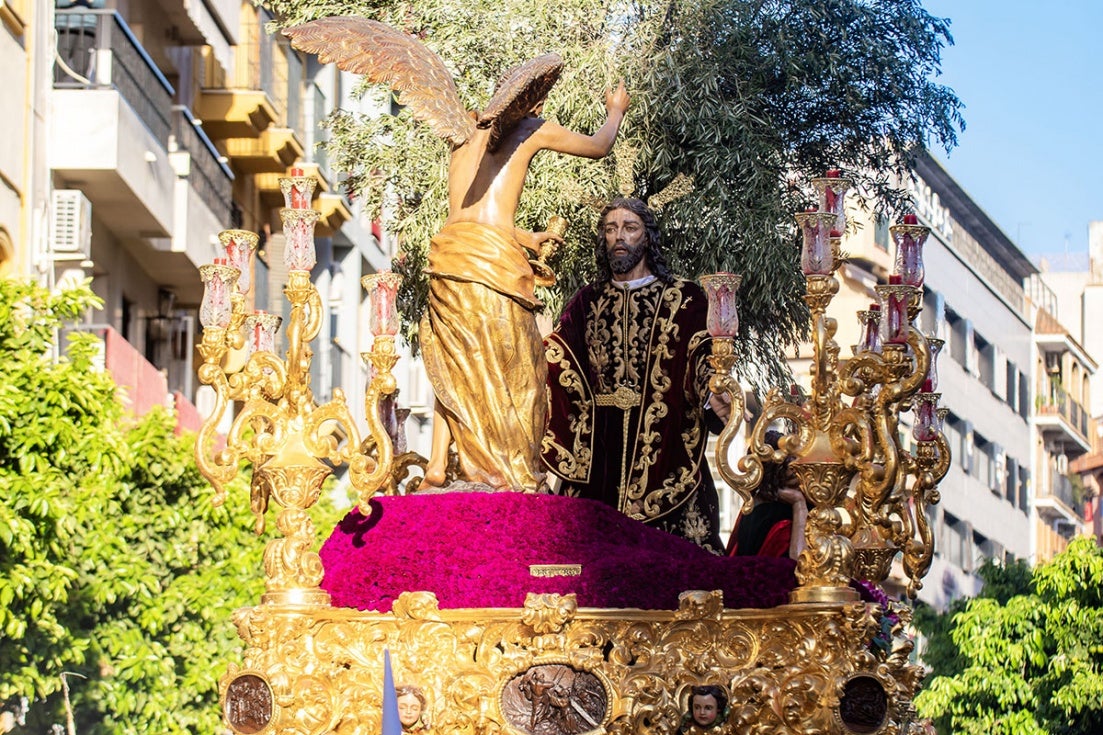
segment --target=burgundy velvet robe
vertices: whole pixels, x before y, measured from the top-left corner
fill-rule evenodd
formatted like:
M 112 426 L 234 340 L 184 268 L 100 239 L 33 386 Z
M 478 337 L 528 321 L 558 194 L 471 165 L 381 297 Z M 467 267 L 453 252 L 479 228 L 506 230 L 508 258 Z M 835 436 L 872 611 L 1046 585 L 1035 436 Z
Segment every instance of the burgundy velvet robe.
M 542 445 L 542 455 L 550 470 L 563 479 L 562 494 L 599 500 L 636 519 L 688 539 L 716 553 L 722 553 L 716 491 L 704 456 L 708 436 L 703 409 L 711 370 L 706 360 L 711 346 L 706 329 L 707 301 L 703 290 L 693 282 L 677 279 L 669 285 L 657 280 L 627 291 L 612 284 L 585 286 L 573 297 L 545 344 L 548 360 L 549 428 Z

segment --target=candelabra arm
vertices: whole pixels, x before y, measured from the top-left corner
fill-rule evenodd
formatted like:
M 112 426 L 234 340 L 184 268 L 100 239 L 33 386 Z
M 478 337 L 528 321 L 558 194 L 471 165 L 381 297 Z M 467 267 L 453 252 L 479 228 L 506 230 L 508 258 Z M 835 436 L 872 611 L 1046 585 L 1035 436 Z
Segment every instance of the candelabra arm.
M 870 391 L 873 386 L 883 381 L 883 375 L 886 369 L 883 357 L 878 353 L 867 351 L 863 351 L 845 362 L 839 370 L 839 389 L 842 394 L 853 397 L 862 395 Z
M 373 375 L 365 394 L 365 410 L 369 435 L 374 445 L 375 454 L 374 461 L 366 454 L 358 455 L 363 458 L 354 465 L 350 464 L 350 480 L 359 493 L 359 507 L 362 513 L 367 513 L 369 500 L 391 479 L 394 463 L 394 446 L 380 415 L 380 404 L 383 398 L 393 394 L 397 389 L 397 382 L 392 372 L 398 358 L 395 348 L 393 336 L 381 335 L 375 338 L 371 350 L 361 355 L 373 365 Z
M 227 350 L 222 360 L 222 369 L 227 375 L 232 376 L 240 372 L 249 357 L 245 344 L 245 337 L 243 328 L 247 315 L 245 309 L 245 295 L 235 290 L 231 297 L 231 317 L 226 332 L 226 340 Z
M 323 312 L 322 301 L 319 293 L 312 283 L 307 300 L 306 319 L 303 327 L 304 341 L 309 342 L 314 340 L 320 332 L 323 321 Z
M 321 326 L 321 300 L 316 288 L 309 280 L 309 271 L 293 270 L 288 273 L 288 281 L 283 290 L 291 306 L 286 333 L 288 342 L 287 361 L 287 388 L 292 406 L 304 412 L 312 401 L 308 386 L 312 353 L 308 345 L 317 335 Z
M 240 373 L 229 376 L 228 380 L 235 400 L 266 400 L 277 401 L 282 397 L 287 379 L 286 365 L 273 353 L 265 351 L 254 353 Z
M 811 312 L 813 355 L 810 368 L 811 388 L 810 408 L 817 429 L 825 431 L 838 402 L 837 373 L 839 348 L 833 337 L 838 329 L 836 320 L 826 315 L 826 309 L 839 290 L 839 282 L 831 275 L 807 275 L 805 300 Z
M 908 343 L 914 356 L 914 369 L 904 377 L 900 384 L 900 394 L 904 397 L 910 397 L 919 391 L 927 378 L 931 360 L 931 352 L 927 338 L 916 328 L 910 326 L 908 336 Z
M 744 500 L 741 512 L 747 515 L 754 507 L 754 490 L 761 482 L 765 462 L 780 463 L 790 456 L 794 456 L 811 444 L 814 434 L 809 415 L 801 407 L 783 400 L 775 389 L 767 394 L 762 415 L 755 425 L 748 440 L 748 451 L 737 463 L 738 472 L 732 472 L 730 466 L 718 460 L 718 468 L 723 467 L 722 477 Z M 779 420 L 787 420 L 797 428 L 796 434 L 782 437 L 776 449 L 766 442 L 766 431 L 772 423 Z
M 874 431 L 870 423 L 868 414 L 860 404 L 841 408 L 834 413 L 828 432 L 833 450 L 849 469 L 861 472 L 870 472 L 879 466 L 872 463 L 875 454 L 874 445 Z
M 717 441 L 715 460 L 719 474 L 742 498 L 745 506 L 753 502 L 750 489 L 737 481 L 738 477 L 732 469 L 729 459 L 730 447 L 742 423 L 745 406 L 743 395 L 737 380 L 730 374 L 735 361 L 733 339 L 718 337 L 712 340 L 711 345 L 712 353 L 708 359 L 713 372 L 708 385 L 709 391 L 714 395 L 727 395 L 730 399 L 730 412 Z M 761 473 L 761 465 L 759 465 L 759 476 Z
M 215 403 L 211 413 L 201 426 L 196 440 L 195 453 L 197 466 L 202 474 L 211 484 L 215 492 L 212 501 L 216 506 L 222 504 L 226 497 L 225 485 L 238 473 L 238 456 L 228 448 L 216 453 L 213 448 L 216 443 L 217 428 L 223 417 L 232 398 L 232 391 L 221 365 L 227 351 L 227 330 L 214 327 L 204 329 L 202 341 L 198 348 L 203 361 L 197 372 L 200 382 L 214 388 Z
M 918 442 L 916 450 L 916 478 L 911 495 L 913 506 L 916 539 L 912 534 L 903 548 L 903 567 L 909 579 L 908 595 L 914 598 L 922 586 L 922 579 L 930 568 L 933 552 L 933 534 L 927 519 L 927 508 L 941 501 L 938 485 L 948 471 L 951 461 L 951 451 L 944 435 L 939 431 L 934 440 Z
M 867 518 L 872 518 L 879 512 L 895 485 L 901 468 L 901 449 L 898 445 L 898 414 L 899 400 L 893 397 L 899 392 L 894 384 L 882 384 L 882 388 L 874 400 L 870 412 L 873 436 L 872 441 L 878 450 L 875 457 L 861 470 L 858 491 L 863 511 Z
M 837 321 L 820 313 L 814 314 L 813 333 L 814 356 L 811 364 L 812 392 L 810 404 L 817 429 L 826 430 L 839 403 L 838 396 L 839 392 L 837 379 L 839 347 L 834 338 L 837 328 Z
M 246 402 L 241 410 L 235 417 L 226 438 L 227 449 L 222 454 L 233 453 L 235 463 L 243 457 L 255 466 L 259 466 L 278 453 L 285 442 L 285 438 L 291 429 L 279 406 L 264 400 L 251 400 Z

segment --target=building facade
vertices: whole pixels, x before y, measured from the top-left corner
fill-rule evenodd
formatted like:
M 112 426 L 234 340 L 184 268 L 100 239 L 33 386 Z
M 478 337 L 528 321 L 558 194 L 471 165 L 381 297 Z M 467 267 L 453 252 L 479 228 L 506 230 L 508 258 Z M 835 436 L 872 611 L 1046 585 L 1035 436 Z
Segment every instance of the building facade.
M 1087 371 L 1075 357 L 1084 352 L 1097 363 L 1103 352 L 1103 334 L 1096 326 L 1103 318 L 1103 221 L 1089 223 L 1089 250 L 1086 262 L 1055 268 L 1044 262 L 1031 287 L 1062 327 L 1049 342 L 1057 348 L 1040 357 L 1040 368 L 1046 371 L 1039 398 L 1050 417 L 1049 423 L 1068 427 L 1069 451 L 1056 457 L 1059 465 L 1053 475 L 1055 489 L 1050 516 L 1053 532 L 1058 534 L 1053 551 L 1064 548 L 1065 538 L 1074 526 L 1103 540 L 1103 520 L 1099 515 L 1103 482 L 1103 370 Z
M 322 120 L 337 107 L 358 108 L 350 93 L 356 80 L 290 48 L 285 38 L 265 32 L 271 15 L 249 0 L 21 0 L 0 2 L 0 80 L 6 88 L 0 106 L 8 123 L 0 149 L 0 273 L 38 279 L 49 285 L 88 277 L 105 306 L 80 327 L 102 335 L 106 363 L 139 413 L 158 403 L 172 403 L 194 429 L 206 397 L 196 382 L 194 347 L 200 336 L 196 311 L 203 294 L 198 268 L 217 256 L 219 231 L 233 227 L 260 235 L 255 284 L 248 307 L 284 313 L 280 178 L 296 167 L 319 181 L 312 206 L 321 213 L 316 230 L 318 264 L 311 275 L 327 308 L 313 363 L 312 385 L 319 400 L 327 400 L 335 386 L 343 386 L 355 417 L 362 419 L 367 369 L 359 354 L 370 348 L 370 335 L 359 328 L 366 308 L 360 277 L 389 267 L 393 243 L 373 235 L 372 226 L 339 190 L 339 175 L 327 165 Z M 416 379 L 401 375 L 405 396 L 419 392 Z M 426 424 L 430 406 L 423 408 L 414 430 Z

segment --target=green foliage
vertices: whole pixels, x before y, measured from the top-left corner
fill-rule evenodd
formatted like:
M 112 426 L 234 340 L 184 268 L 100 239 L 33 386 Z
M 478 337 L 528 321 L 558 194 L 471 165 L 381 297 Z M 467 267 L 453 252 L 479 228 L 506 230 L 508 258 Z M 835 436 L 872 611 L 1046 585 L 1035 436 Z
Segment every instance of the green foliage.
M 930 668 L 931 676 L 955 676 L 961 673 L 966 663 L 952 637 L 955 616 L 964 610 L 971 599 L 962 597 L 953 601 L 946 612 L 940 613 L 932 607 L 919 601 L 914 609 L 913 622 L 924 637 L 924 646 L 921 656 L 924 664 Z M 976 572 L 984 584 L 978 597 L 994 600 L 1002 605 L 1014 596 L 1030 594 L 1032 568 L 1023 560 L 1011 561 L 1005 564 L 1000 564 L 991 559 L 986 559 Z M 947 730 L 948 721 L 942 729 Z
M 52 295 L 33 285 L 0 280 L 0 703 L 25 695 L 32 702 L 25 732 L 44 732 L 64 721 L 60 674 L 67 670 L 87 678 L 69 678 L 77 730 L 82 733 L 214 733 L 220 730 L 216 679 L 228 660 L 240 659 L 240 644 L 229 621 L 233 609 L 256 602 L 261 591 L 261 543 L 253 536 L 244 481 L 235 483 L 226 507 L 212 507 L 209 487 L 194 467 L 191 439 L 174 437 L 172 419 L 161 410 L 137 421 L 126 417 L 110 376 L 93 368 L 94 338 L 75 334 L 64 358 L 52 358 L 51 346 L 56 330 L 97 302 L 87 287 Z
M 565 74 L 549 97 L 544 115 L 570 128 L 590 132 L 605 118 L 600 91 L 624 77 L 634 98 L 613 155 L 600 163 L 546 153 L 536 157 L 518 215 L 518 226 L 539 231 L 552 213 L 569 219 L 568 245 L 552 260 L 561 277 L 556 291 L 543 295 L 553 309 L 593 274 L 592 231 L 600 206 L 619 190 L 645 198 L 662 190 L 679 174 L 692 175 L 695 189 L 660 212 L 670 262 L 677 272 L 692 277 L 715 270 L 742 272 L 740 353 L 743 367 L 758 366 L 761 386 L 787 381 L 779 349 L 799 338 L 807 322 L 792 213 L 809 202 L 808 180 L 835 166 L 859 182 L 879 211 L 898 209 L 906 198 L 891 176 L 905 170 L 909 153 L 931 141 L 949 148 L 962 124 L 959 101 L 950 90 L 935 83 L 942 48 L 950 41 L 947 22 L 928 15 L 917 0 L 641 0 L 629 3 L 582 0 L 541 3 L 522 0 L 423 0 L 344 3 L 333 0 L 268 0 L 283 26 L 327 15 L 360 14 L 380 19 L 422 38 L 454 72 L 461 98 L 473 110 L 485 104 L 503 70 L 547 50 L 564 55 Z M 332 162 L 374 216 L 393 206 L 387 226 L 401 237 L 404 253 L 394 266 L 409 277 L 400 298 L 410 336 L 424 303 L 423 265 L 429 238 L 439 229 L 446 213 L 446 146 L 403 112 L 395 118 L 366 119 L 344 112 L 330 121 Z
M 1036 569 L 1026 585 L 1022 563 L 995 576 L 992 595 L 973 599 L 953 611 L 950 635 L 958 656 L 945 671 L 935 670 L 935 677 L 915 701 L 921 715 L 938 719 L 943 731 L 959 733 L 1086 735 L 1103 731 L 1103 550 L 1090 538 L 1077 538 L 1053 561 Z

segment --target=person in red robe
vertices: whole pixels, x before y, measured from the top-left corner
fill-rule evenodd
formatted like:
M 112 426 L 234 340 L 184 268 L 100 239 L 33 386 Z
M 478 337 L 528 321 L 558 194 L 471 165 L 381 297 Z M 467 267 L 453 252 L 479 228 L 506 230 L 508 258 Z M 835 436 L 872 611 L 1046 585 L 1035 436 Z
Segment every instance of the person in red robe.
M 808 512 L 807 504 L 787 460 L 780 463 L 764 463 L 763 476 L 755 492 L 755 503 L 749 514 L 740 514 L 729 539 L 727 551 L 729 556 L 757 556 L 798 558 L 805 545 L 804 533 Z M 777 449 L 781 433 L 771 430 L 766 433 L 765 440 L 772 448 Z
M 724 553 L 720 538 L 717 494 L 705 459 L 707 403 L 722 423 L 731 407 L 708 394 L 710 341 L 706 328 L 707 298 L 698 284 L 672 276 L 661 252 L 659 227 L 653 214 L 639 199 L 617 198 L 605 209 L 599 222 L 596 249 L 600 277 L 574 294 L 544 345 L 548 362 L 549 427 L 542 443 L 542 456 L 550 471 L 561 479 L 560 494 L 599 500 L 636 519 L 692 541 L 715 553 Z

